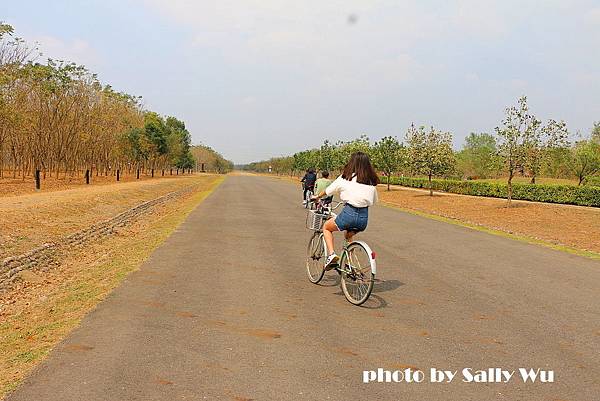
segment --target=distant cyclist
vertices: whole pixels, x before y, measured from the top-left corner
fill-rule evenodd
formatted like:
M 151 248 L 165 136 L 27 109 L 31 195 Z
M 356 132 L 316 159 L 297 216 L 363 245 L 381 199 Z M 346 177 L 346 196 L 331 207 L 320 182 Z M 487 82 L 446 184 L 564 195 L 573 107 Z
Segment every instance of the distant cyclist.
M 314 168 L 309 168 L 304 176 L 301 180 L 303 184 L 303 204 L 306 204 L 307 200 L 306 197 L 307 193 L 310 189 L 314 194 L 314 189 L 315 183 L 317 179 L 317 176 Z
M 352 154 L 341 175 L 323 191 L 317 194 L 316 199 L 338 194 L 345 205 L 341 213 L 335 218 L 330 219 L 323 225 L 323 232 L 327 247 L 328 256 L 324 267 L 329 271 L 340 259 L 335 253 L 333 243 L 333 231 L 345 231 L 345 237 L 347 241 L 352 241 L 353 236 L 357 233 L 365 230 L 368 223 L 368 208 L 378 201 L 376 185 L 380 182 L 367 154 L 360 152 Z

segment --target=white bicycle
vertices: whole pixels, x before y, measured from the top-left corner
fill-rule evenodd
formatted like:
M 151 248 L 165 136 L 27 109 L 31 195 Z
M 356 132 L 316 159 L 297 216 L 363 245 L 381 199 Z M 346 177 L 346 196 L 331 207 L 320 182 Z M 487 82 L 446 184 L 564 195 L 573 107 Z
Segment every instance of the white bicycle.
M 369 298 L 373 289 L 377 267 L 375 259 L 376 255 L 365 241 L 354 240 L 350 242 L 345 241 L 339 262 L 333 269 L 341 275 L 341 288 L 347 300 L 354 305 L 361 305 Z M 330 218 L 337 216 L 332 212 L 344 203 L 340 202 L 334 207 L 320 204 L 316 210 L 309 210 L 307 216 L 307 228 L 314 231 L 308 243 L 306 265 L 309 280 L 316 285 L 321 281 L 325 273 L 325 261 L 327 256 L 326 245 L 322 229 L 324 223 Z

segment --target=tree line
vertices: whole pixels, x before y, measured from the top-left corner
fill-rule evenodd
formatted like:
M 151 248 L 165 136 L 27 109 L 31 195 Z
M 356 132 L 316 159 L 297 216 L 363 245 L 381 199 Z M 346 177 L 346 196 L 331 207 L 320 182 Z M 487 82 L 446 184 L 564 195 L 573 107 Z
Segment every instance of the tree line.
M 295 174 L 311 168 L 334 171 L 339 171 L 354 151 L 362 151 L 369 154 L 376 168 L 388 178 L 394 175 L 428 177 L 430 184 L 433 177 L 461 179 L 474 179 L 507 177 L 509 202 L 512 194 L 512 183 L 515 176 L 528 177 L 531 183 L 535 185 L 537 177 L 575 178 L 580 185 L 600 171 L 600 122 L 595 123 L 589 136 L 572 141 L 565 122 L 551 119 L 543 123 L 529 109 L 527 97 L 520 97 L 516 105 L 506 108 L 505 116 L 493 133 L 472 133 L 468 136 L 462 149 L 458 151 L 453 150 L 453 134 L 431 127 L 410 125 L 407 130 L 403 142 L 394 136 L 387 136 L 373 143 L 364 135 L 355 140 L 332 143 L 326 139 L 319 148 L 305 150 L 290 156 L 278 157 L 248 164 L 245 169 L 261 172 L 270 171 L 279 174 Z
M 234 163 L 226 159 L 218 152 L 206 145 L 195 145 L 191 147 L 191 153 L 196 161 L 196 167 L 197 171 L 201 171 L 212 172 L 221 174 L 229 172 L 234 169 Z
M 40 55 L 36 49 L 14 35 L 13 27 L 0 22 L 0 178 L 8 176 L 25 178 L 39 172 L 44 179 L 47 175 L 59 178 L 79 175 L 86 170 L 88 174 L 104 175 L 115 174 L 118 170 L 122 174 L 153 174 L 156 169 L 175 169 L 184 171 L 198 167 L 192 150 L 191 136 L 184 122 L 174 117 L 165 117 L 144 108 L 140 97 L 116 91 L 109 85 L 103 85 L 94 73 L 77 64 L 49 59 L 42 63 L 35 61 Z M 217 153 L 209 149 L 207 156 L 216 157 Z

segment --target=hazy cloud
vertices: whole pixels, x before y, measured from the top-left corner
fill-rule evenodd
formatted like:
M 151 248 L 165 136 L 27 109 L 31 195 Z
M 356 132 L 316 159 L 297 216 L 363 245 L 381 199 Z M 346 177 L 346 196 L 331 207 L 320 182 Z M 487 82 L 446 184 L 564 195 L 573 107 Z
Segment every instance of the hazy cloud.
M 52 36 L 45 35 L 41 36 L 35 36 L 30 38 L 38 47 L 42 54 L 41 59 L 49 58 L 71 62 L 88 66 L 100 64 L 101 58 L 97 51 L 91 47 L 89 43 L 84 40 L 76 38 L 66 41 Z

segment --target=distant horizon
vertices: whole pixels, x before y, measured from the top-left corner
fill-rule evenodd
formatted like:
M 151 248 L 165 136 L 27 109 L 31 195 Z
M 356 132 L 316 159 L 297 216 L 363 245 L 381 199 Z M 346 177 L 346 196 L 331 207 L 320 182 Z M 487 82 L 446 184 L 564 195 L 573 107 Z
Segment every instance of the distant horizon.
M 116 90 L 142 96 L 145 106 L 163 115 L 171 115 L 185 121 L 194 142 L 209 146 L 237 165 L 291 154 L 309 148 L 319 147 L 324 139 L 349 141 L 365 133 L 373 141 L 392 134 L 402 140 L 409 124 L 431 126 L 453 133 L 455 148 L 460 149 L 468 133 L 491 133 L 500 124 L 505 108 L 515 104 L 519 96 L 527 94 L 531 111 L 542 120 L 565 120 L 572 135 L 588 135 L 595 121 L 600 120 L 600 68 L 600 9 L 600 4 L 590 0 L 563 2 L 508 1 L 478 2 L 473 0 L 396 2 L 385 0 L 326 3 L 311 1 L 301 3 L 261 0 L 234 3 L 176 0 L 113 0 L 79 3 L 61 0 L 50 3 L 35 0 L 5 4 L 1 20 L 14 26 L 16 35 L 31 43 L 38 42 L 45 58 L 62 59 L 86 66 Z

